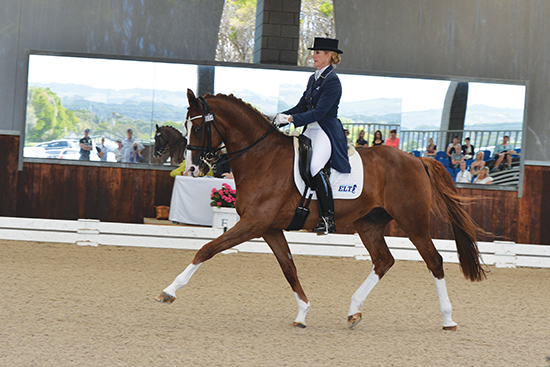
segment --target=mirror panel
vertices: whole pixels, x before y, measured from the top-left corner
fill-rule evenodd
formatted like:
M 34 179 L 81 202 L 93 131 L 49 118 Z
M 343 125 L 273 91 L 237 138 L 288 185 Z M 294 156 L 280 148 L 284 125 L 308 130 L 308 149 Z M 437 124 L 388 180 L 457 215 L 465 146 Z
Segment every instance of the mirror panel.
M 155 125 L 171 125 L 185 134 L 184 122 L 187 106 L 186 89 L 190 88 L 197 93 L 201 65 L 188 62 L 125 60 L 110 58 L 32 53 L 29 58 L 27 105 L 24 156 L 28 158 L 67 159 L 79 160 L 80 154 L 79 140 L 87 127 L 93 142 L 91 160 L 100 161 L 97 149 L 103 136 L 107 150 L 107 161 L 116 162 L 117 139 L 126 140 L 130 128 L 144 155 L 141 164 L 157 165 L 170 163 L 152 157 Z M 456 170 L 451 169 L 446 150 L 453 137 L 458 136 L 461 144 L 469 136 L 477 151 L 482 150 L 489 166 L 496 147 L 507 134 L 514 151 L 514 166 L 518 167 L 521 150 L 526 85 L 468 81 L 463 130 L 444 129 L 445 120 L 456 108 L 450 103 L 455 84 L 452 80 L 444 80 L 389 76 L 374 76 L 337 70 L 343 89 L 339 110 L 339 116 L 345 128 L 349 130 L 349 141 L 354 144 L 361 130 L 365 130 L 365 138 L 370 144 L 377 129 L 387 138 L 389 131 L 395 129 L 400 140 L 400 149 L 424 157 L 429 138 L 434 139 L 441 160 L 455 177 Z M 220 64 L 206 67 L 213 69 L 213 89 L 215 93 L 234 94 L 267 115 L 272 115 L 293 107 L 302 96 L 312 71 L 289 67 L 278 69 L 257 66 Z M 519 167 L 508 179 L 494 182 L 503 185 L 517 185 L 519 178 Z

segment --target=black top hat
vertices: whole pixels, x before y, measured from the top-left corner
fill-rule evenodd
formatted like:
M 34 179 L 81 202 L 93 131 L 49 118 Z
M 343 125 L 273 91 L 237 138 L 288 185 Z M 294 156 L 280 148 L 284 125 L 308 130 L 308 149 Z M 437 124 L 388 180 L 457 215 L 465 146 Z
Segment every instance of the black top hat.
M 315 50 L 330 51 L 335 52 L 339 54 L 341 54 L 344 52 L 338 49 L 338 42 L 340 42 L 336 39 L 326 38 L 322 38 L 316 37 L 314 41 L 314 46 L 307 49 L 311 50 Z

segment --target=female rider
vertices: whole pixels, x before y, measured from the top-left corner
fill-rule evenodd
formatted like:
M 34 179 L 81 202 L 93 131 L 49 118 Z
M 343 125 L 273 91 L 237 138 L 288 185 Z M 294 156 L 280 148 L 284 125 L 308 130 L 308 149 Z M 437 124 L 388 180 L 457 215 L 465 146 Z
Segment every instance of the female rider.
M 342 124 L 337 118 L 338 108 L 342 92 L 340 80 L 334 71 L 333 65 L 339 64 L 341 60 L 340 55 L 342 51 L 338 49 L 338 40 L 327 38 L 315 38 L 314 45 L 309 49 L 314 51 L 312 56 L 316 70 L 314 75 L 310 77 L 306 90 L 296 106 L 276 116 L 275 124 L 282 125 L 291 122 L 297 127 L 304 126 L 303 134 L 311 139 L 312 145 L 312 156 L 310 168 L 317 195 L 320 217 L 318 225 L 313 229 L 314 232 L 323 233 L 332 233 L 336 231 L 336 226 L 334 218 L 334 203 L 329 178 L 331 167 L 342 173 L 350 173 L 351 170 L 347 154 L 347 140 Z

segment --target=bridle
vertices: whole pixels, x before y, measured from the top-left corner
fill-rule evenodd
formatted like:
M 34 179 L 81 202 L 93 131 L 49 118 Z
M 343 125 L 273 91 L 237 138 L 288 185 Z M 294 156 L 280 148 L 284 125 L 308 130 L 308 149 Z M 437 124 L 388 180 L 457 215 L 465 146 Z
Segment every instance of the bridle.
M 166 153 L 170 148 L 170 144 L 169 142 L 164 136 L 160 130 L 162 127 L 156 132 L 155 139 L 155 151 L 154 153 L 159 155 L 160 156 Z M 182 134 L 181 137 L 171 145 L 176 146 L 182 142 L 185 139 Z M 157 149 L 157 138 L 161 139 L 160 145 Z
M 203 115 L 199 115 L 192 117 L 188 117 L 188 123 L 199 118 L 202 118 L 202 125 L 205 129 L 203 137 L 203 142 L 202 146 L 187 145 L 187 149 L 191 151 L 201 151 L 200 160 L 212 169 L 215 169 L 222 156 L 218 155 L 218 152 L 225 148 L 226 139 L 220 131 L 215 122 L 215 115 L 211 112 L 208 104 L 206 100 L 203 96 L 199 96 L 198 99 L 203 107 Z M 227 159 L 226 163 L 238 157 L 247 152 L 251 149 L 271 133 L 277 129 L 277 125 L 271 125 L 269 129 L 257 140 L 249 146 L 240 150 L 232 152 L 227 152 L 227 155 L 233 155 L 233 157 Z M 216 148 L 212 146 L 212 125 L 221 138 L 224 145 Z M 188 130 L 190 130 L 189 123 L 188 125 Z

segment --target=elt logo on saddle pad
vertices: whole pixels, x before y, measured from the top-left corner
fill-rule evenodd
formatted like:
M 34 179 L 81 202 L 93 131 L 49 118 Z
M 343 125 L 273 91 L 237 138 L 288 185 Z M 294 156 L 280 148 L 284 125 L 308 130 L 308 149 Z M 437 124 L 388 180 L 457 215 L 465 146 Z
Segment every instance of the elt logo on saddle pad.
M 338 191 L 339 192 L 350 192 L 353 194 L 354 194 L 357 187 L 357 185 L 355 184 L 353 185 L 340 185 Z

